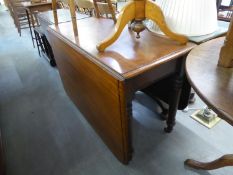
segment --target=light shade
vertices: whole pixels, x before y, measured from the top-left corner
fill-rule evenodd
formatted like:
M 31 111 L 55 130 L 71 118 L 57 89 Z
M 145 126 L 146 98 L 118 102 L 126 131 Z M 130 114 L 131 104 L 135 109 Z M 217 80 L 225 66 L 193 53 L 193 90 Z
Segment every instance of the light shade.
M 217 17 L 216 0 L 156 0 L 156 2 L 161 8 L 165 16 L 166 21 L 168 25 L 171 29 L 174 32 L 182 34 L 189 36 L 197 36 L 204 35 L 212 33 L 218 29 Z M 148 28 L 153 31 L 157 33 L 161 33 L 161 32 L 157 26 L 151 21 L 150 20 L 147 24 Z

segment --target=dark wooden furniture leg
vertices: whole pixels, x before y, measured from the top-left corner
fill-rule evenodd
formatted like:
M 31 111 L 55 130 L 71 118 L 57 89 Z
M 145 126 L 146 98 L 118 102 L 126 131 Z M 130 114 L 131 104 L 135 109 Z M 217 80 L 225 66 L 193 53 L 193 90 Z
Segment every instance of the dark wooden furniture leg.
M 49 59 L 50 65 L 53 67 L 57 66 L 56 65 L 56 64 L 53 53 L 52 49 L 45 35 L 43 33 L 41 37 L 41 38 L 44 44 L 45 50 L 46 53 Z
M 184 69 L 185 57 L 181 58 L 177 65 L 178 66 L 177 70 L 180 70 L 174 76 L 173 82 L 172 85 L 173 86 L 171 91 L 170 94 L 171 98 L 169 100 L 169 108 L 167 122 L 167 127 L 165 128 L 164 129 L 165 132 L 169 133 L 172 131 L 175 124 L 175 118 L 179 103 L 181 92 L 183 84 L 184 74 Z
M 180 97 L 182 85 L 183 82 L 181 78 L 177 76 L 175 76 L 173 86 L 173 88 L 171 92 L 172 94 L 172 98 L 170 100 L 169 104 L 169 108 L 167 122 L 167 127 L 165 128 L 164 129 L 165 132 L 170 133 L 172 131 L 175 124 L 175 118 L 177 110 Z
M 154 99 L 161 109 L 162 110 L 161 115 L 161 119 L 163 120 L 167 120 L 168 116 L 167 118 L 168 114 L 168 110 L 169 111 L 162 103 L 159 99 Z
M 205 163 L 203 162 L 196 161 L 192 159 L 188 159 L 184 162 L 185 164 L 186 165 L 195 169 L 207 170 L 211 170 L 221 168 L 227 166 L 233 166 L 233 154 L 227 154 L 229 155 L 225 155 L 213 161 Z
M 42 48 L 42 44 L 40 40 L 40 36 L 38 32 L 35 30 L 34 29 L 34 33 L 37 47 L 39 56 L 41 56 L 40 49 L 41 46 Z
M 34 40 L 33 31 L 32 33 L 32 28 L 31 24 L 29 11 L 26 9 L 25 12 L 26 10 L 26 15 L 28 20 L 29 28 L 30 32 L 33 45 L 34 49 L 35 47 Z

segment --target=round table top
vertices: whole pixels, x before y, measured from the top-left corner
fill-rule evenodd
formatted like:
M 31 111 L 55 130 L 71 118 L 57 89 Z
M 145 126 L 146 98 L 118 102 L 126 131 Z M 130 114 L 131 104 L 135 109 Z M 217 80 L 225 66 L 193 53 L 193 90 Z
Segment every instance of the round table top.
M 221 37 L 207 42 L 200 45 L 193 49 L 189 54 L 186 61 L 186 70 L 187 76 L 191 85 L 203 101 L 218 114 L 218 116 L 226 121 L 233 126 L 233 68 L 225 68 L 217 66 L 220 50 L 223 45 L 225 37 Z

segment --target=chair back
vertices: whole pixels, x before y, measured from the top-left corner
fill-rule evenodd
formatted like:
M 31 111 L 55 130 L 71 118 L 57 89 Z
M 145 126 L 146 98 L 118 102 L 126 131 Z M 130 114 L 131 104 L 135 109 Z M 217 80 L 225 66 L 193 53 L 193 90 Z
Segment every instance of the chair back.
M 230 4 L 224 4 L 223 5 L 222 0 L 217 0 L 216 5 L 217 5 L 218 15 L 218 19 L 224 21 L 230 22 L 231 19 L 233 14 L 233 0 L 230 0 L 229 3 Z
M 58 8 L 63 9 L 69 9 L 68 0 L 58 0 L 57 2 Z
M 93 1 L 89 0 L 75 0 L 76 4 L 78 7 L 78 8 L 93 9 L 94 9 L 94 6 Z
M 94 4 L 92 0 L 75 0 L 75 2 L 77 6 L 79 12 L 83 12 L 90 15 L 91 16 L 92 16 L 94 9 Z
M 14 23 L 17 29 L 20 36 L 21 36 L 21 29 L 27 28 L 29 27 L 28 24 L 26 13 L 25 9 L 24 9 L 20 3 L 22 1 L 8 0 L 7 0 L 8 6 L 9 11 L 11 16 L 12 16 Z
M 97 3 L 99 11 L 101 17 L 112 18 L 112 13 L 109 7 L 108 3 L 98 2 Z M 116 13 L 116 5 L 112 4 L 114 5 L 112 5 L 114 13 Z

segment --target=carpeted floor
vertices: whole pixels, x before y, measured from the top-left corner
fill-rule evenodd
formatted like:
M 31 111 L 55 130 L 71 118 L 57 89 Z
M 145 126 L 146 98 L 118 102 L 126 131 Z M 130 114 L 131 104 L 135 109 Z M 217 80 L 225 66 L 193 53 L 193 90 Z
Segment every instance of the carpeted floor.
M 87 122 L 79 111 L 69 99 L 65 93 L 57 69 L 49 66 L 48 62 L 44 59 L 38 56 L 37 49 L 32 47 L 32 44 L 28 30 L 24 30 L 21 38 L 17 33 L 12 20 L 8 12 L 4 7 L 0 6 L 0 121 L 4 142 L 7 167 L 7 175 L 233 175 L 233 167 L 222 168 L 222 169 L 211 171 L 197 171 L 187 168 L 183 165 L 183 161 L 187 158 L 194 158 L 200 160 L 207 161 L 216 158 L 225 153 L 233 153 L 233 128 L 222 120 L 217 126 L 210 130 L 201 125 L 188 116 L 194 111 L 186 113 L 178 112 L 177 117 L 177 123 L 174 131 L 170 134 L 163 133 L 164 122 L 161 121 L 155 109 L 156 103 L 140 92 L 136 94 L 136 98 L 133 104 L 133 137 L 134 153 L 132 161 L 126 166 L 118 162 Z M 202 107 L 203 103 L 198 99 L 192 107 Z

